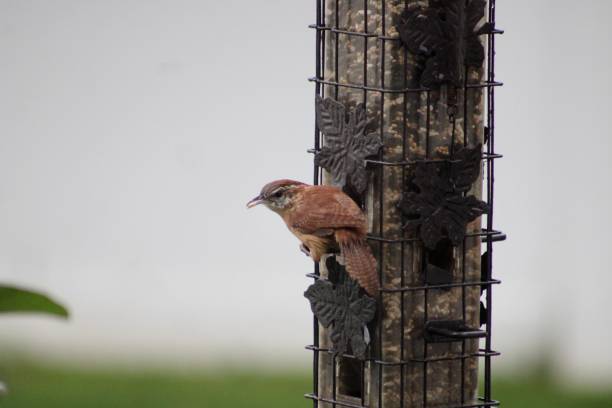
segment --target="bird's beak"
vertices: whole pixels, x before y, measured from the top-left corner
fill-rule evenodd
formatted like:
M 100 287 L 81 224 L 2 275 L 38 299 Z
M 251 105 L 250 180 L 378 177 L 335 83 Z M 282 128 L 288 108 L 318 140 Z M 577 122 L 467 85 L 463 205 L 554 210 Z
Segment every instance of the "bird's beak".
M 264 202 L 264 199 L 260 197 L 262 196 L 257 196 L 247 203 L 247 208 L 251 208 L 260 204 Z

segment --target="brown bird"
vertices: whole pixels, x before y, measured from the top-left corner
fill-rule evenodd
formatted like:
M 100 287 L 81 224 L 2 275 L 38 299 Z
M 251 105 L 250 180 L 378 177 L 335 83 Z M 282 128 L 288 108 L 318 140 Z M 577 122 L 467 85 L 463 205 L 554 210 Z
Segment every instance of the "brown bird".
M 378 297 L 379 284 L 376 268 L 376 261 L 366 241 L 367 219 L 357 204 L 338 188 L 330 186 L 314 186 L 296 181 L 283 179 L 271 182 L 264 186 L 259 195 L 246 204 L 249 209 L 261 203 L 280 215 L 289 229 L 302 243 L 301 250 L 311 257 L 315 262 L 319 262 L 324 254 L 335 252 L 339 249 L 344 258 L 347 272 L 354 279 L 372 296 Z

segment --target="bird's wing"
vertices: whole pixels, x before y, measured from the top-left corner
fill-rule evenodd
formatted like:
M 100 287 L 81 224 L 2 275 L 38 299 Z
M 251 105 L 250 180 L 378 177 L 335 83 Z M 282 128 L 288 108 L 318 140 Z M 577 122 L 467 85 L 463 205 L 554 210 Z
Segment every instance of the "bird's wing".
M 303 233 L 318 235 L 331 235 L 335 229 L 344 228 L 353 229 L 365 234 L 367 227 L 366 218 L 359 206 L 349 197 L 340 190 L 334 187 L 322 186 L 309 188 L 305 193 L 305 197 L 296 204 L 292 217 L 291 226 Z

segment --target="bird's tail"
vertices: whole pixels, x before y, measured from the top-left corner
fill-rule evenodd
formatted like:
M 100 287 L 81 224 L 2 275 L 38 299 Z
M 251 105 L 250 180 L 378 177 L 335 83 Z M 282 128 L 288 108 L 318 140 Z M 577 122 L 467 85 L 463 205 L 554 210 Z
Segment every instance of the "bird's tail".
M 378 297 L 379 283 L 376 260 L 373 255 L 370 248 L 364 238 L 352 230 L 341 229 L 335 231 L 335 238 L 339 246 L 345 262 L 345 266 L 349 276 L 357 281 L 362 288 L 372 297 Z

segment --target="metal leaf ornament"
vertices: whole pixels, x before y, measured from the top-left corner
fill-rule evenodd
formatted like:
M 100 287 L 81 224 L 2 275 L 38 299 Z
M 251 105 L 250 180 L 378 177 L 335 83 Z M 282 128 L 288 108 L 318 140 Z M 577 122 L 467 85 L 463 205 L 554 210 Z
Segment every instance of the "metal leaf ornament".
M 405 228 L 417 232 L 426 247 L 433 250 L 441 240 L 447 238 L 456 246 L 462 243 L 466 233 L 467 224 L 488 211 L 487 204 L 481 201 L 472 195 L 466 195 L 472 185 L 479 178 L 481 161 L 481 144 L 473 148 L 461 148 L 454 153 L 453 160 L 441 162 L 420 162 L 416 164 L 414 174 L 408 186 L 411 191 L 404 195 L 399 205 L 401 210 L 407 219 Z
M 310 302 L 312 311 L 322 325 L 327 328 L 333 325 L 331 332 L 331 338 L 334 355 L 346 354 L 349 344 L 353 354 L 358 358 L 365 359 L 369 339 L 367 324 L 374 318 L 376 310 L 376 301 L 361 292 L 359 284 L 355 281 L 349 278 L 343 268 L 332 258 L 328 258 L 327 264 L 329 269 L 334 268 L 341 268 L 339 281 L 335 284 L 327 280 L 319 279 L 307 289 L 304 295 Z
M 465 0 L 430 0 L 428 6 L 422 2 L 414 3 L 408 6 L 401 16 L 397 28 L 402 42 L 411 53 L 421 56 L 426 59 L 424 68 L 420 78 L 421 85 L 425 87 L 432 87 L 442 84 L 451 84 L 458 87 L 463 85 L 465 67 L 481 67 L 485 56 L 484 49 L 478 36 L 491 31 L 492 26 L 486 23 L 479 29 L 475 28 L 483 17 L 486 4 L 486 0 L 472 0 L 465 6 Z
M 375 134 L 366 134 L 367 121 L 365 108 L 363 104 L 357 105 L 355 109 L 349 110 L 344 104 L 329 98 L 323 99 L 317 95 L 316 104 L 316 114 L 317 124 L 324 136 L 324 146 L 315 154 L 315 164 L 329 171 L 333 179 L 333 184 L 342 188 L 347 192 L 353 191 L 359 195 L 363 195 L 367 187 L 366 158 L 376 155 L 383 145 L 379 136 Z

